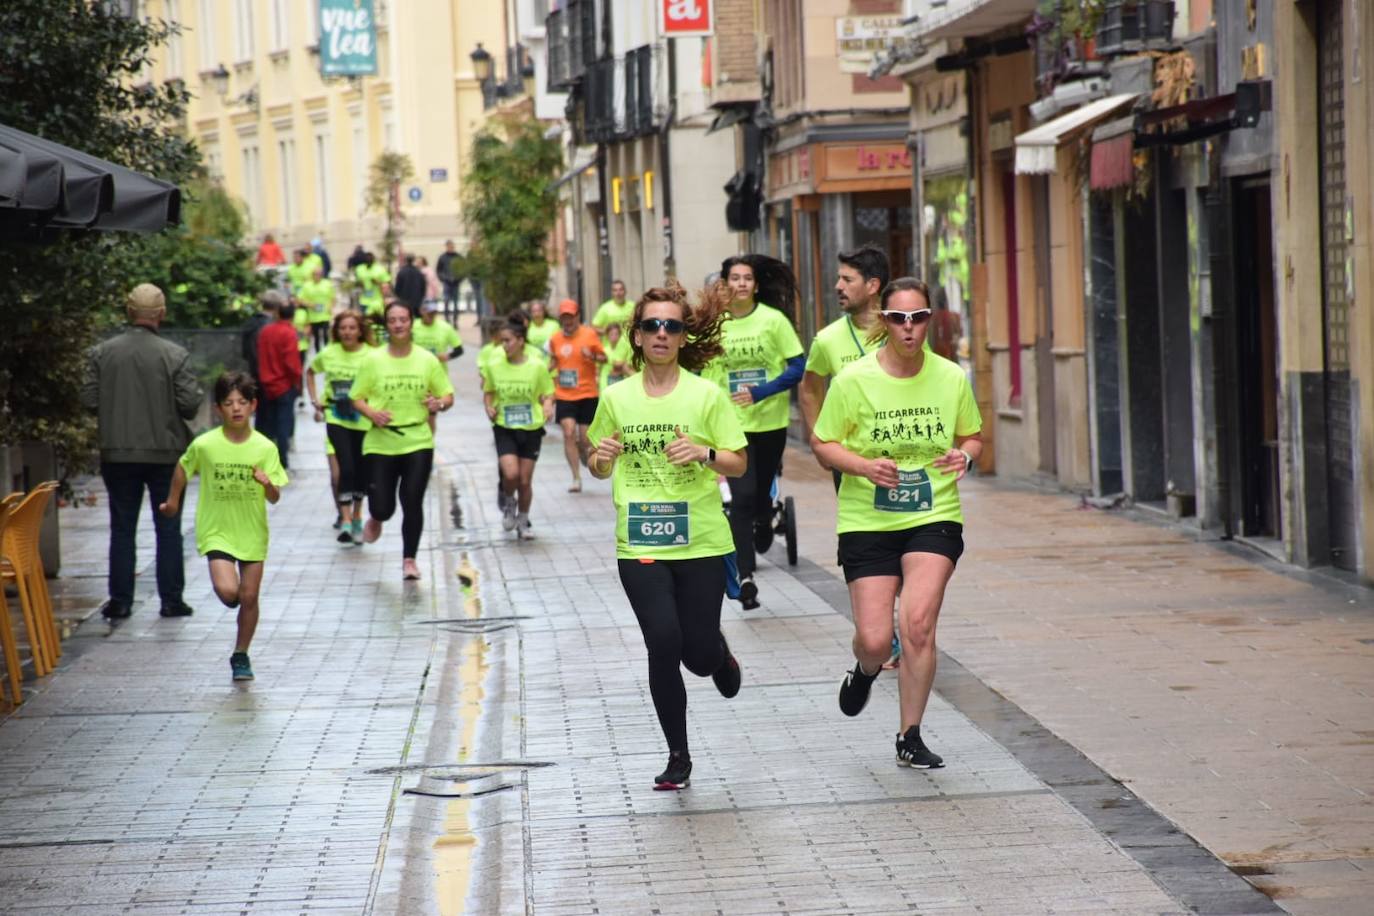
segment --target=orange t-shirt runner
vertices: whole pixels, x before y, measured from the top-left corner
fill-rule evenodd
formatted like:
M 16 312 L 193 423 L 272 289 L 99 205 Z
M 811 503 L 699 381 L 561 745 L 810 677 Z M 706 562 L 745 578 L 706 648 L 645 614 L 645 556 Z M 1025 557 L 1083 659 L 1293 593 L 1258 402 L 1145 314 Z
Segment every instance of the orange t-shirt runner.
M 584 347 L 592 356 L 605 353 L 596 330 L 583 323 L 570 337 L 559 329 L 550 338 L 548 344 L 552 358 L 555 400 L 573 401 L 598 397 L 597 375 L 599 365 L 594 359 L 583 355 Z

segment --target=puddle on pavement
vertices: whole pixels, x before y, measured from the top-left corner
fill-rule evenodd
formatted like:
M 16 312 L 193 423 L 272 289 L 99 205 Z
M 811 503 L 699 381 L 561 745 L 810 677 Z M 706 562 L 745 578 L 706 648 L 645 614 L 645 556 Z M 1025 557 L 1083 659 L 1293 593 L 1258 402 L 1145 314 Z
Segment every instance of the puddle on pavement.
M 472 799 L 455 799 L 447 804 L 443 822 L 443 832 L 434 842 L 435 888 L 439 914 L 443 916 L 455 916 L 464 912 L 469 888 L 476 842 L 469 819 Z M 460 724 L 460 743 L 456 763 L 464 764 L 470 761 L 474 752 L 478 720 L 484 693 L 482 685 L 488 666 L 485 660 L 486 644 L 483 638 L 473 638 L 463 649 L 459 672 L 461 687 L 457 711 Z M 466 587 L 465 612 L 471 617 L 480 616 L 480 604 L 475 603 L 475 587 Z

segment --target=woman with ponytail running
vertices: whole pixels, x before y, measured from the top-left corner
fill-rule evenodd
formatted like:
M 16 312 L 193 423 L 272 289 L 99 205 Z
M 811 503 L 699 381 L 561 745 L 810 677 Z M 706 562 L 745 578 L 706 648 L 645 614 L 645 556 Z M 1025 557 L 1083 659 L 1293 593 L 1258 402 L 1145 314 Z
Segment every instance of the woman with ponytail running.
M 402 513 L 403 579 L 414 580 L 421 578 L 416 559 L 424 522 L 423 504 L 434 457 L 434 434 L 429 425 L 429 414 L 451 408 L 455 393 L 444 366 L 432 353 L 412 344 L 412 314 L 407 304 L 394 299 L 383 312 L 389 342 L 365 360 L 349 392 L 356 409 L 373 424 L 364 437 L 363 449 L 369 469 L 369 517 L 362 529 L 364 543 L 374 542 L 381 536 L 383 523 L 394 515 L 399 497 Z
M 723 697 L 732 698 L 741 686 L 740 668 L 719 628 L 725 588 L 725 558 L 734 548 L 716 482 L 717 474 L 733 478 L 745 472 L 747 441 L 730 401 L 717 385 L 694 374 L 720 353 L 723 296 L 718 290 L 705 293 L 694 307 L 680 287 L 650 289 L 635 306 L 630 320 L 633 375 L 603 391 L 588 436 L 595 446 L 588 459 L 589 472 L 598 479 L 613 478 L 618 566 L 621 582 L 641 628 L 648 655 L 650 692 L 669 750 L 668 766 L 655 780 L 655 789 L 674 790 L 688 787 L 692 767 L 686 724 L 687 699 L 681 666 L 700 677 L 711 676 Z
M 771 487 L 780 467 L 791 413 L 787 392 L 799 384 L 805 369 L 805 353 L 790 320 L 799 298 L 796 280 L 789 266 L 771 257 L 750 254 L 725 259 L 720 273 L 729 295 L 728 318 L 723 325 L 722 352 L 709 371 L 734 402 L 748 441 L 748 470 L 727 482 L 731 493 L 730 522 L 740 578 L 740 600 L 745 610 L 759 607 L 758 590 L 753 578 L 757 552 L 767 551 L 773 540 Z

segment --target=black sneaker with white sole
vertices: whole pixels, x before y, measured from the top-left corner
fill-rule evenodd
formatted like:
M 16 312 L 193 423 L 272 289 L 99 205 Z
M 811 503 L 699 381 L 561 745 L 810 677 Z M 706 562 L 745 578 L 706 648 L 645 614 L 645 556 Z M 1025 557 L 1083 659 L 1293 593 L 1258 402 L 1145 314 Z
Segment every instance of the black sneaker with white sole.
M 841 711 L 848 716 L 857 716 L 865 707 L 870 695 L 872 684 L 882 669 L 870 675 L 863 672 L 857 660 L 854 668 L 847 672 L 840 686 L 838 698 Z
M 685 752 L 671 752 L 665 771 L 656 777 L 654 789 L 660 791 L 674 791 L 687 788 L 690 784 L 690 777 L 692 766 L 689 754 Z
M 740 667 L 738 662 L 731 652 L 727 643 L 722 633 L 720 639 L 724 652 L 724 658 L 719 668 L 712 674 L 712 678 L 718 690 L 722 696 L 728 699 L 737 695 L 741 686 L 742 676 Z
M 944 767 L 943 758 L 927 749 L 922 739 L 919 725 L 914 725 L 907 729 L 906 733 L 896 736 L 896 758 L 899 765 L 905 767 L 926 769 Z

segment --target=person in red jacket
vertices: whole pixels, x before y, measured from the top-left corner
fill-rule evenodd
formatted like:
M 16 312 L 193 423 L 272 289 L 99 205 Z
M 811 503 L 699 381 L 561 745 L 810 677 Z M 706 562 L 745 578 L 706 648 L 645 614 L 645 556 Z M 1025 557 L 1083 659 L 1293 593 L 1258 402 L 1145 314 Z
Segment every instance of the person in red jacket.
M 297 335 L 293 320 L 294 310 L 277 291 L 269 291 L 262 296 L 263 311 L 273 318 L 258 334 L 257 345 L 259 378 L 262 386 L 255 427 L 276 444 L 283 469 L 288 467 L 288 452 L 294 431 L 294 403 L 300 392 L 303 374 Z
M 279 266 L 285 263 L 285 256 L 280 246 L 274 239 L 272 235 L 268 234 L 264 238 L 257 252 L 256 262 L 259 267 L 266 267 Z

